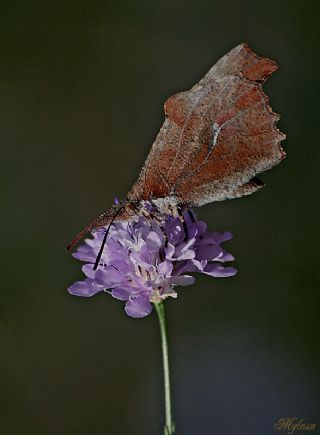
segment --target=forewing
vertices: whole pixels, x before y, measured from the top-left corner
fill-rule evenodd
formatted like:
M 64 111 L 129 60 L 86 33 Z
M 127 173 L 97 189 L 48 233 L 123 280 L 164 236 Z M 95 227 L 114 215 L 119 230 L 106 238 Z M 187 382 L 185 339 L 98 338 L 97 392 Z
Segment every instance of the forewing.
M 165 102 L 165 121 L 148 156 L 139 178 L 128 195 L 130 199 L 135 199 L 176 195 L 183 204 L 202 205 L 209 202 L 236 197 L 251 193 L 262 186 L 250 181 L 256 174 L 265 171 L 281 161 L 285 155 L 279 144 L 286 137 L 274 126 L 279 116 L 274 114 L 268 104 L 268 99 L 263 92 L 261 85 L 270 74 L 278 68 L 274 61 L 256 56 L 246 44 L 240 44 L 219 60 L 201 80 L 191 90 L 174 95 Z

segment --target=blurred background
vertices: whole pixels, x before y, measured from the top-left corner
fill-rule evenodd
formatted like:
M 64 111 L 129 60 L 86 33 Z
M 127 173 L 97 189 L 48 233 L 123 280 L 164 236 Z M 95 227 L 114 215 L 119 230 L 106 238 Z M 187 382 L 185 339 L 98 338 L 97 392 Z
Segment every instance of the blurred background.
M 226 247 L 235 254 L 238 276 L 224 280 L 197 276 L 196 285 L 180 289 L 178 299 L 166 302 L 170 338 L 175 420 L 178 434 L 271 435 L 279 418 L 298 417 L 316 424 L 319 433 L 319 276 L 319 94 L 319 1 L 195 1 L 79 1 L 14 1 L 1 3 L 0 26 L 1 65 L 0 70 L 1 192 L 2 220 L 0 336 L 1 356 L 0 435 L 162 435 L 163 415 L 162 371 L 159 332 L 155 314 L 141 320 L 126 317 L 123 304 L 102 293 L 89 300 L 70 296 L 66 287 L 82 277 L 79 263 L 64 250 L 67 243 L 88 222 L 112 204 L 114 196 L 124 197 L 137 176 L 149 149 L 163 121 L 163 101 L 173 93 L 190 88 L 227 51 L 244 40 L 259 54 L 277 60 L 280 67 L 265 86 L 274 110 L 282 115 L 279 126 L 288 136 L 283 144 L 289 156 L 283 163 L 262 177 L 268 187 L 249 197 L 199 208 L 198 214 L 215 231 L 231 230 L 235 237 Z

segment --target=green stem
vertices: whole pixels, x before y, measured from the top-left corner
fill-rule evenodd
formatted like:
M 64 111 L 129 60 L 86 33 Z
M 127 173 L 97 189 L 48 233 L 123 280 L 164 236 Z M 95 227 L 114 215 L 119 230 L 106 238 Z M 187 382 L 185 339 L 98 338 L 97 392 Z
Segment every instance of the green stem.
M 160 329 L 162 349 L 163 360 L 164 380 L 165 406 L 165 411 L 166 423 L 164 429 L 164 435 L 173 435 L 175 431 L 174 424 L 172 420 L 172 414 L 171 397 L 170 386 L 169 365 L 168 346 L 168 342 L 165 317 L 164 305 L 161 301 L 160 303 L 153 303 L 156 310 L 158 317 Z

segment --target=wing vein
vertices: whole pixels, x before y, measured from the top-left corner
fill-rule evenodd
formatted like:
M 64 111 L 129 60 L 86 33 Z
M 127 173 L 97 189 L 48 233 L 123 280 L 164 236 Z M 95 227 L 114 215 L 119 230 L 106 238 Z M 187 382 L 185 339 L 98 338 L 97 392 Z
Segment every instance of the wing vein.
M 209 150 L 204 159 L 199 166 L 195 170 L 190 172 L 187 174 L 183 175 L 183 171 L 186 166 L 194 154 L 194 151 L 187 161 L 184 165 L 181 171 L 174 184 L 171 188 L 171 190 L 173 193 L 182 181 L 190 176 L 195 175 L 208 160 L 210 157 L 215 147 L 209 148 Z M 244 110 L 240 111 L 233 117 L 226 121 L 222 124 L 221 129 L 237 118 L 244 113 L 262 103 L 260 100 L 256 103 L 248 107 Z M 251 90 L 248 89 L 236 98 L 233 102 L 229 104 L 225 110 L 227 110 L 231 107 L 243 96 Z M 196 147 L 196 152 L 200 146 L 201 148 L 201 144 Z M 206 129 L 204 128 L 201 133 Z M 215 103 L 212 103 L 211 105 L 211 106 Z

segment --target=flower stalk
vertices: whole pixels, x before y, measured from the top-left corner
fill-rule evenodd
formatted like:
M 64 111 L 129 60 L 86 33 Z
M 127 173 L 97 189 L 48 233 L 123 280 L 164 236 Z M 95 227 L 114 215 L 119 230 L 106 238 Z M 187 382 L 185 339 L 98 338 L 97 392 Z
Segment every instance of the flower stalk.
M 165 418 L 164 435 L 173 435 L 175 431 L 174 424 L 172 418 L 172 404 L 171 399 L 170 378 L 169 361 L 168 344 L 168 340 L 164 307 L 163 301 L 159 303 L 153 303 L 157 313 L 159 322 L 161 339 L 163 361 L 164 383 L 165 410 Z

